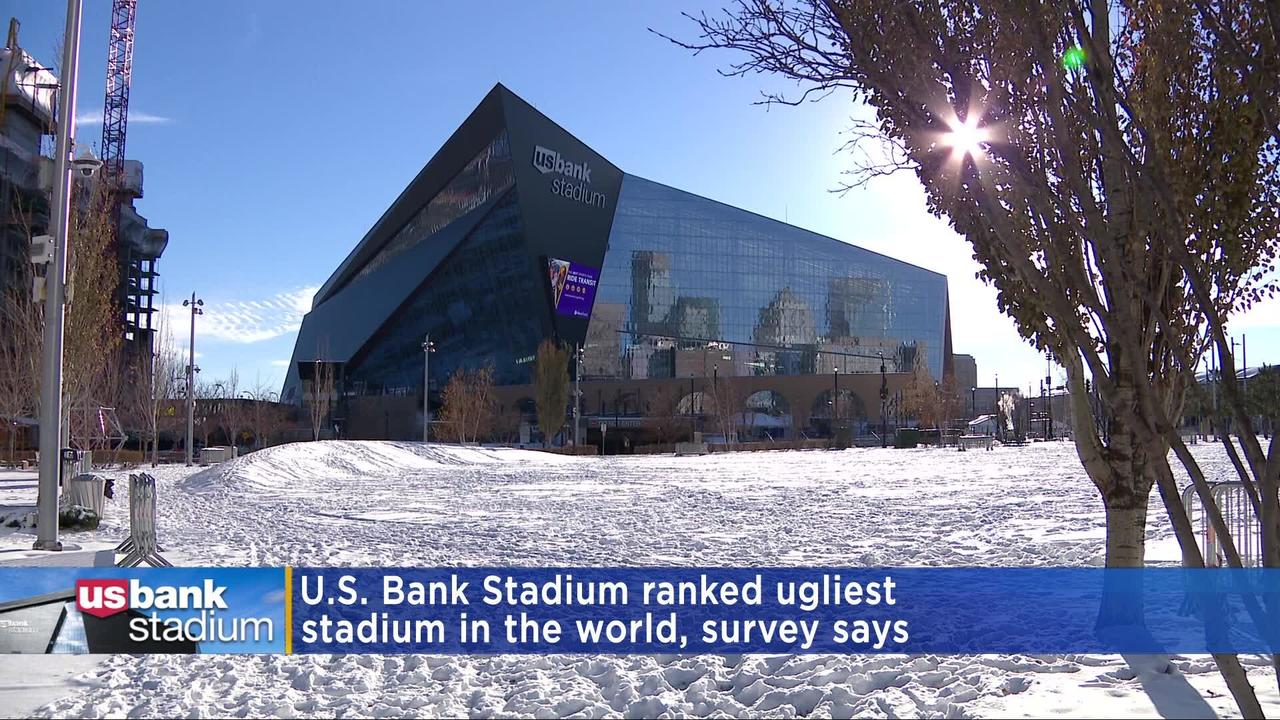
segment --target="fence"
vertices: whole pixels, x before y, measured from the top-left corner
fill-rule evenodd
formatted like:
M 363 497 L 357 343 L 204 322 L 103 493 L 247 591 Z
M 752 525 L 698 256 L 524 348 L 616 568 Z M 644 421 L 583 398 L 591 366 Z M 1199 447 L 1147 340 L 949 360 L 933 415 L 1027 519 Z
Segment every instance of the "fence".
M 154 567 L 173 567 L 170 563 L 158 553 L 164 549 L 157 543 L 156 520 L 156 483 L 153 477 L 146 473 L 130 474 L 130 536 L 116 548 L 116 553 L 124 553 L 125 557 L 116 564 L 122 567 L 136 567 L 145 562 Z
M 1260 524 L 1243 483 L 1239 481 L 1218 482 L 1211 486 L 1211 497 L 1218 506 L 1245 567 L 1260 567 L 1262 563 L 1262 541 Z M 1218 567 L 1227 564 L 1215 531 L 1193 484 L 1183 491 L 1182 498 L 1189 520 L 1195 530 L 1208 567 Z

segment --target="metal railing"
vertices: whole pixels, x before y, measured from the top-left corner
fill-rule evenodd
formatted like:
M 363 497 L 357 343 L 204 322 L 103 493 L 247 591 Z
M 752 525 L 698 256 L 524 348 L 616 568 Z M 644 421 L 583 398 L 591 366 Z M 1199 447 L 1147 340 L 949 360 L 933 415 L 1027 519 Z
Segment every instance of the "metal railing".
M 1244 484 L 1240 481 L 1216 482 L 1211 487 L 1211 496 L 1221 513 L 1245 567 L 1260 567 L 1262 563 L 1262 544 L 1261 527 Z M 1227 565 L 1226 557 L 1220 546 L 1216 533 L 1195 488 L 1192 484 L 1183 491 L 1182 498 L 1188 517 L 1197 536 L 1207 567 L 1219 567 Z
M 145 562 L 154 567 L 172 567 L 171 563 L 158 554 L 164 549 L 158 544 L 156 526 L 156 480 L 147 473 L 130 474 L 130 494 L 129 498 L 130 512 L 130 536 L 116 548 L 116 552 L 126 554 L 116 565 L 123 567 L 136 567 Z

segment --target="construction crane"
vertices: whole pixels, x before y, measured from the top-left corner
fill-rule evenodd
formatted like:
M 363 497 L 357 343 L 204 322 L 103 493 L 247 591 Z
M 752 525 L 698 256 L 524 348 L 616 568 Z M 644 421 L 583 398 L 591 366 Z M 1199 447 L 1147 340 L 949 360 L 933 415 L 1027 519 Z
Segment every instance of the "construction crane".
M 129 103 L 135 34 L 136 0 L 113 0 L 107 66 L 101 149 L 104 179 L 107 184 L 113 246 L 120 264 L 120 288 L 118 294 L 126 351 L 141 351 L 148 355 L 151 351 L 152 316 L 156 291 L 155 262 L 167 242 L 167 233 L 147 230 L 142 220 L 141 234 L 135 237 L 140 219 L 132 207 L 132 200 L 142 195 L 140 165 L 136 177 L 131 177 L 126 164 L 126 148 Z
M 106 77 L 106 91 L 102 131 L 101 154 L 104 176 L 114 194 L 115 231 L 118 235 L 120 190 L 124 168 L 128 113 L 134 43 L 136 0 L 113 0 Z

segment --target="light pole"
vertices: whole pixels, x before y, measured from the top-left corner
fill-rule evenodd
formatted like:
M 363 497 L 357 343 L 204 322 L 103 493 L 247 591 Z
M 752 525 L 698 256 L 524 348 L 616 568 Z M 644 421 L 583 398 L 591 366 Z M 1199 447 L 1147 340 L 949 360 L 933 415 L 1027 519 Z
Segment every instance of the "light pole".
M 1046 405 L 1047 420 L 1046 437 L 1047 440 L 1053 440 L 1052 401 L 1051 361 L 1051 355 L 1046 353 L 1046 374 L 1045 383 L 1047 404 Z
M 839 371 L 838 367 L 833 367 L 833 404 L 832 427 L 833 439 L 835 436 L 839 416 L 838 407 L 839 392 L 838 381 L 838 375 Z
M 430 353 L 436 351 L 428 333 L 424 338 L 422 345 L 424 355 L 424 388 L 423 411 L 423 443 L 429 442 L 429 424 L 430 420 L 429 405 L 429 359 Z
M 190 299 L 184 299 L 183 306 L 190 308 L 191 316 L 190 326 L 189 359 L 187 370 L 187 431 L 185 449 L 185 464 L 190 467 L 193 463 L 194 415 L 194 376 L 198 370 L 194 363 L 195 320 L 197 315 L 203 314 L 203 300 L 198 298 L 194 290 Z
M 574 447 L 580 445 L 580 426 L 581 404 L 580 375 L 581 375 L 582 359 L 584 350 L 581 344 L 577 344 L 575 350 L 574 387 L 574 407 L 573 411 L 574 419 Z
M 51 225 L 54 232 L 53 247 L 45 278 L 45 296 L 39 448 L 40 454 L 37 509 L 37 538 L 32 548 L 37 550 L 58 551 L 63 548 L 58 538 L 58 498 L 61 467 L 62 413 L 62 374 L 64 327 L 64 299 L 69 244 L 72 179 L 69 164 L 87 176 L 102 164 L 88 154 L 72 162 L 71 155 L 75 126 L 76 90 L 81 23 L 82 0 L 68 0 L 62 66 L 63 76 L 58 101 L 59 112 Z
M 887 448 L 887 434 L 886 403 L 888 394 L 886 372 L 886 367 L 884 361 L 883 352 L 879 352 L 880 363 L 881 385 L 880 391 L 881 409 L 882 448 Z
M 976 415 L 976 386 L 971 386 L 971 395 L 970 418 L 973 419 Z

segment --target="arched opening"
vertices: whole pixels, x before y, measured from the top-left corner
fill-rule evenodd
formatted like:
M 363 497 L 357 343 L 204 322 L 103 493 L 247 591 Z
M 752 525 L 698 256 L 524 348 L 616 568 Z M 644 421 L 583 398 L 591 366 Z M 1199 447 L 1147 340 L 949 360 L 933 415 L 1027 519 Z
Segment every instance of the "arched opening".
M 810 411 L 809 426 L 813 434 L 833 437 L 837 428 L 847 427 L 854 436 L 867 434 L 867 414 L 865 404 L 861 397 L 852 391 L 842 388 L 837 395 L 834 388 L 820 393 L 815 399 Z
M 789 401 L 780 393 L 767 389 L 754 392 L 746 398 L 738 425 L 741 438 L 745 441 L 757 441 L 787 439 L 793 435 L 794 425 Z

